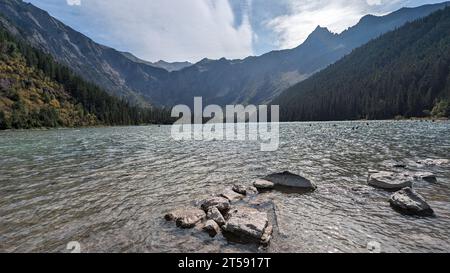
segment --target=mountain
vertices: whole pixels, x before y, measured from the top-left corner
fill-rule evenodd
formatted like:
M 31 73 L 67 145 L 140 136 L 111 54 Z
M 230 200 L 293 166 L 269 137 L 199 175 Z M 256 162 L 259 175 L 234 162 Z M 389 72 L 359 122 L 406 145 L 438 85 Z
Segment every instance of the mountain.
M 46 12 L 30 4 L 17 0 L 0 0 L 0 15 L 7 19 L 0 19 L 0 23 L 11 32 L 26 40 L 32 45 L 55 57 L 57 61 L 68 66 L 74 71 L 85 79 L 94 83 L 116 96 L 123 97 L 133 102 L 141 102 L 152 103 L 141 97 L 140 90 L 154 89 L 159 85 L 159 81 L 169 73 L 165 70 L 130 60 L 114 49 L 98 44 L 82 34 L 65 25 L 51 16 Z
M 151 62 L 140 59 L 128 52 L 122 52 L 123 55 L 134 62 L 146 64 L 151 66 L 164 69 L 170 72 L 177 71 L 181 70 L 187 67 L 192 66 L 192 63 L 188 62 L 168 62 L 161 60 L 157 62 Z
M 145 94 L 149 99 L 166 105 L 185 104 L 192 105 L 193 96 L 202 96 L 205 103 L 223 105 L 240 103 L 247 104 L 257 104 L 269 102 L 289 87 L 308 78 L 315 73 L 325 68 L 350 53 L 354 49 L 375 38 L 406 23 L 428 15 L 432 12 L 445 7 L 448 3 L 441 4 L 429 5 L 413 8 L 405 8 L 385 16 L 366 16 L 356 25 L 340 34 L 333 34 L 327 28 L 318 27 L 309 36 L 303 44 L 294 49 L 275 51 L 256 57 L 249 57 L 243 60 L 228 60 L 223 58 L 219 60 L 213 60 L 205 59 L 187 68 L 170 74 L 163 90 L 153 90 Z
M 241 60 L 203 60 L 195 64 L 176 71 L 167 67 L 158 69 L 157 64 L 149 63 L 97 43 L 80 33 L 75 31 L 36 7 L 18 0 L 0 0 L 0 13 L 5 19 L 0 18 L 0 23 L 13 33 L 26 40 L 31 44 L 52 55 L 59 62 L 68 66 L 86 80 L 95 83 L 113 95 L 125 98 L 132 102 L 147 106 L 152 105 L 172 106 L 178 104 L 193 104 L 193 96 L 202 96 L 205 103 L 222 105 L 241 103 L 259 104 L 269 102 L 290 86 L 302 81 L 348 54 L 355 48 L 382 34 L 408 22 L 427 15 L 436 10 L 443 8 L 447 3 L 404 9 L 382 17 L 366 16 L 355 26 L 340 34 L 334 34 L 324 28 L 318 27 L 301 46 L 293 49 L 270 52 L 261 56 L 251 57 Z
M 155 122 L 168 122 L 169 113 L 165 110 L 151 109 L 145 109 L 131 106 L 127 103 L 106 93 L 93 84 L 86 82 L 74 74 L 70 69 L 55 62 L 51 56 L 31 46 L 15 37 L 0 25 L 0 129 L 21 129 L 45 127 L 72 127 L 98 125 L 134 125 Z
M 407 24 L 374 40 L 355 50 L 350 54 L 321 72 L 283 92 L 272 104 L 280 105 L 282 121 L 375 119 L 389 119 L 397 116 L 412 117 L 420 117 L 432 114 L 446 116 L 450 115 L 450 6 L 429 16 Z
M 161 68 L 166 70 L 170 72 L 177 71 L 181 70 L 187 67 L 192 66 L 192 63 L 188 62 L 168 62 L 161 60 L 160 61 L 152 63 L 151 64 L 152 66 Z

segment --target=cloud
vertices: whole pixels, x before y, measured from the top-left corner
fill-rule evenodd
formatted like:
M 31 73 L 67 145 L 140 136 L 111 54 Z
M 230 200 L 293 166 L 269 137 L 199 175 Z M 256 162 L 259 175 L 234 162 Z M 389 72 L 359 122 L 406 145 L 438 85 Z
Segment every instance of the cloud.
M 271 19 L 266 22 L 266 27 L 272 30 L 278 37 L 278 41 L 273 45 L 281 49 L 292 48 L 300 45 L 317 26 L 327 27 L 331 32 L 339 33 L 351 26 L 355 25 L 364 15 L 370 14 L 381 15 L 394 10 L 404 4 L 417 1 L 393 0 L 294 0 L 290 0 L 288 4 L 288 13 Z
M 405 6 L 418 6 L 443 0 L 126 0 L 25 0 L 47 10 L 55 17 L 98 42 L 123 51 L 128 51 L 146 60 L 155 61 L 162 59 L 169 61 L 197 61 L 205 57 L 215 59 L 223 57 L 230 58 L 242 58 L 249 55 L 262 54 L 275 49 L 293 48 L 302 43 L 318 24 L 335 32 L 340 32 L 357 23 L 362 16 L 369 14 L 382 15 Z
M 120 0 L 90 0 L 83 3 L 79 16 L 90 24 L 88 35 L 120 50 L 127 50 L 146 60 L 155 61 L 162 59 L 168 61 L 180 61 L 184 60 L 197 61 L 205 57 L 215 59 L 223 57 L 232 58 L 242 58 L 253 54 L 252 46 L 253 34 L 247 13 L 242 14 L 237 25 L 235 15 L 228 0 L 191 0 L 187 1 L 171 0 L 130 0 L 126 1 Z
M 66 3 L 70 6 L 76 6 L 74 5 L 78 6 L 81 5 L 81 0 L 66 0 Z

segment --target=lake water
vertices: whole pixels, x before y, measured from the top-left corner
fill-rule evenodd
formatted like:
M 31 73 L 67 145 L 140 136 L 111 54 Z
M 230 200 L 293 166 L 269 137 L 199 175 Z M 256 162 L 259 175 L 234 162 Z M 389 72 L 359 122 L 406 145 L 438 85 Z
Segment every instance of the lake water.
M 200 141 L 175 141 L 170 139 L 170 126 L 98 128 L 39 131 L 18 131 L 0 132 L 0 252 L 64 252 L 69 241 L 79 241 L 82 252 L 367 252 L 368 242 L 378 242 L 384 252 L 450 252 L 450 166 L 424 167 L 414 163 L 422 158 L 450 158 L 450 122 L 436 122 L 405 121 L 400 122 L 359 122 L 299 123 L 280 124 L 280 149 L 275 152 L 261 152 L 259 144 L 254 142 Z M 268 248 L 230 243 L 221 238 L 209 238 L 207 234 L 194 230 L 181 230 L 163 219 L 163 215 L 171 209 L 186 206 L 197 200 L 215 193 L 237 182 L 250 185 L 256 178 L 285 170 L 300 174 L 314 181 L 319 186 L 317 191 L 306 194 L 275 192 L 263 194 L 257 198 L 266 201 L 276 208 L 276 213 L 270 213 L 272 221 L 277 223 L 272 241 Z M 406 160 L 410 169 L 431 171 L 437 175 L 439 183 L 416 182 L 416 190 L 425 197 L 436 213 L 436 218 L 420 218 L 401 215 L 391 209 L 388 202 L 390 193 L 370 188 L 353 192 L 352 187 L 366 185 L 368 169 L 383 169 L 382 163 L 387 160 Z

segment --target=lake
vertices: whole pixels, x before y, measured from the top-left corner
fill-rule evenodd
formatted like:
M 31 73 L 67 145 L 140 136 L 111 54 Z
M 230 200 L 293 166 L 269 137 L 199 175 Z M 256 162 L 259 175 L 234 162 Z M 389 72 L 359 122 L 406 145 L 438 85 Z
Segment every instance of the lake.
M 0 132 L 0 252 L 66 252 L 66 244 L 72 241 L 80 242 L 82 252 L 367 252 L 367 243 L 378 242 L 383 252 L 450 252 L 450 166 L 423 166 L 416 164 L 418 160 L 429 158 L 450 158 L 450 122 L 392 121 L 368 122 L 362 122 L 285 123 L 280 125 L 280 148 L 275 152 L 261 152 L 259 142 L 202 141 L 175 141 L 170 138 L 171 126 L 126 127 L 16 131 Z M 277 208 L 274 236 L 269 247 L 263 249 L 257 246 L 230 243 L 220 238 L 210 238 L 207 234 L 194 230 L 182 230 L 162 218 L 168 210 L 185 206 L 237 183 L 249 185 L 256 179 L 272 173 L 286 170 L 300 174 L 314 181 L 318 187 L 317 191 L 305 194 L 273 191 L 258 196 Z M 368 169 L 382 170 L 386 160 L 403 160 L 411 170 L 430 171 L 437 175 L 438 183 L 419 181 L 415 184 L 416 190 L 425 197 L 437 215 L 433 218 L 404 216 L 391 209 L 388 200 L 392 193 L 364 187 L 362 191 L 351 190 L 356 186 L 367 185 Z

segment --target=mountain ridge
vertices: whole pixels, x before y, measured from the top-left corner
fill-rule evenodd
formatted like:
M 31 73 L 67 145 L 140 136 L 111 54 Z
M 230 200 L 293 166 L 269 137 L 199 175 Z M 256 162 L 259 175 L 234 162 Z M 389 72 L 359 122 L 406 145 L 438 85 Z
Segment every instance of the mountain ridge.
M 89 38 L 65 25 L 42 10 L 18 0 L 0 0 L 0 10 L 17 30 L 11 30 L 41 49 L 51 54 L 60 62 L 69 66 L 83 78 L 100 86 L 114 95 L 138 104 L 148 106 L 152 105 L 171 106 L 178 104 L 193 104 L 193 96 L 202 96 L 205 103 L 222 105 L 231 104 L 260 104 L 270 102 L 285 90 L 295 84 L 304 80 L 350 53 L 354 49 L 386 32 L 394 29 L 410 21 L 427 15 L 434 10 L 443 8 L 450 2 L 400 10 L 387 15 L 375 18 L 375 25 L 367 26 L 368 17 L 358 24 L 339 34 L 334 34 L 323 28 L 317 28 L 304 43 L 295 48 L 269 52 L 260 56 L 251 56 L 241 60 L 229 60 L 225 59 L 213 60 L 206 59 L 182 69 L 170 72 L 165 69 L 155 67 L 144 61 L 131 60 L 122 52 L 96 43 Z
M 390 119 L 397 116 L 412 117 L 421 117 L 433 115 L 448 117 L 450 110 L 449 104 L 450 100 L 450 6 L 428 16 L 409 23 L 400 28 L 387 33 L 356 49 L 344 58 L 308 79 L 288 89 L 271 103 L 280 105 L 282 121 L 311 121 L 340 120 L 367 119 Z

